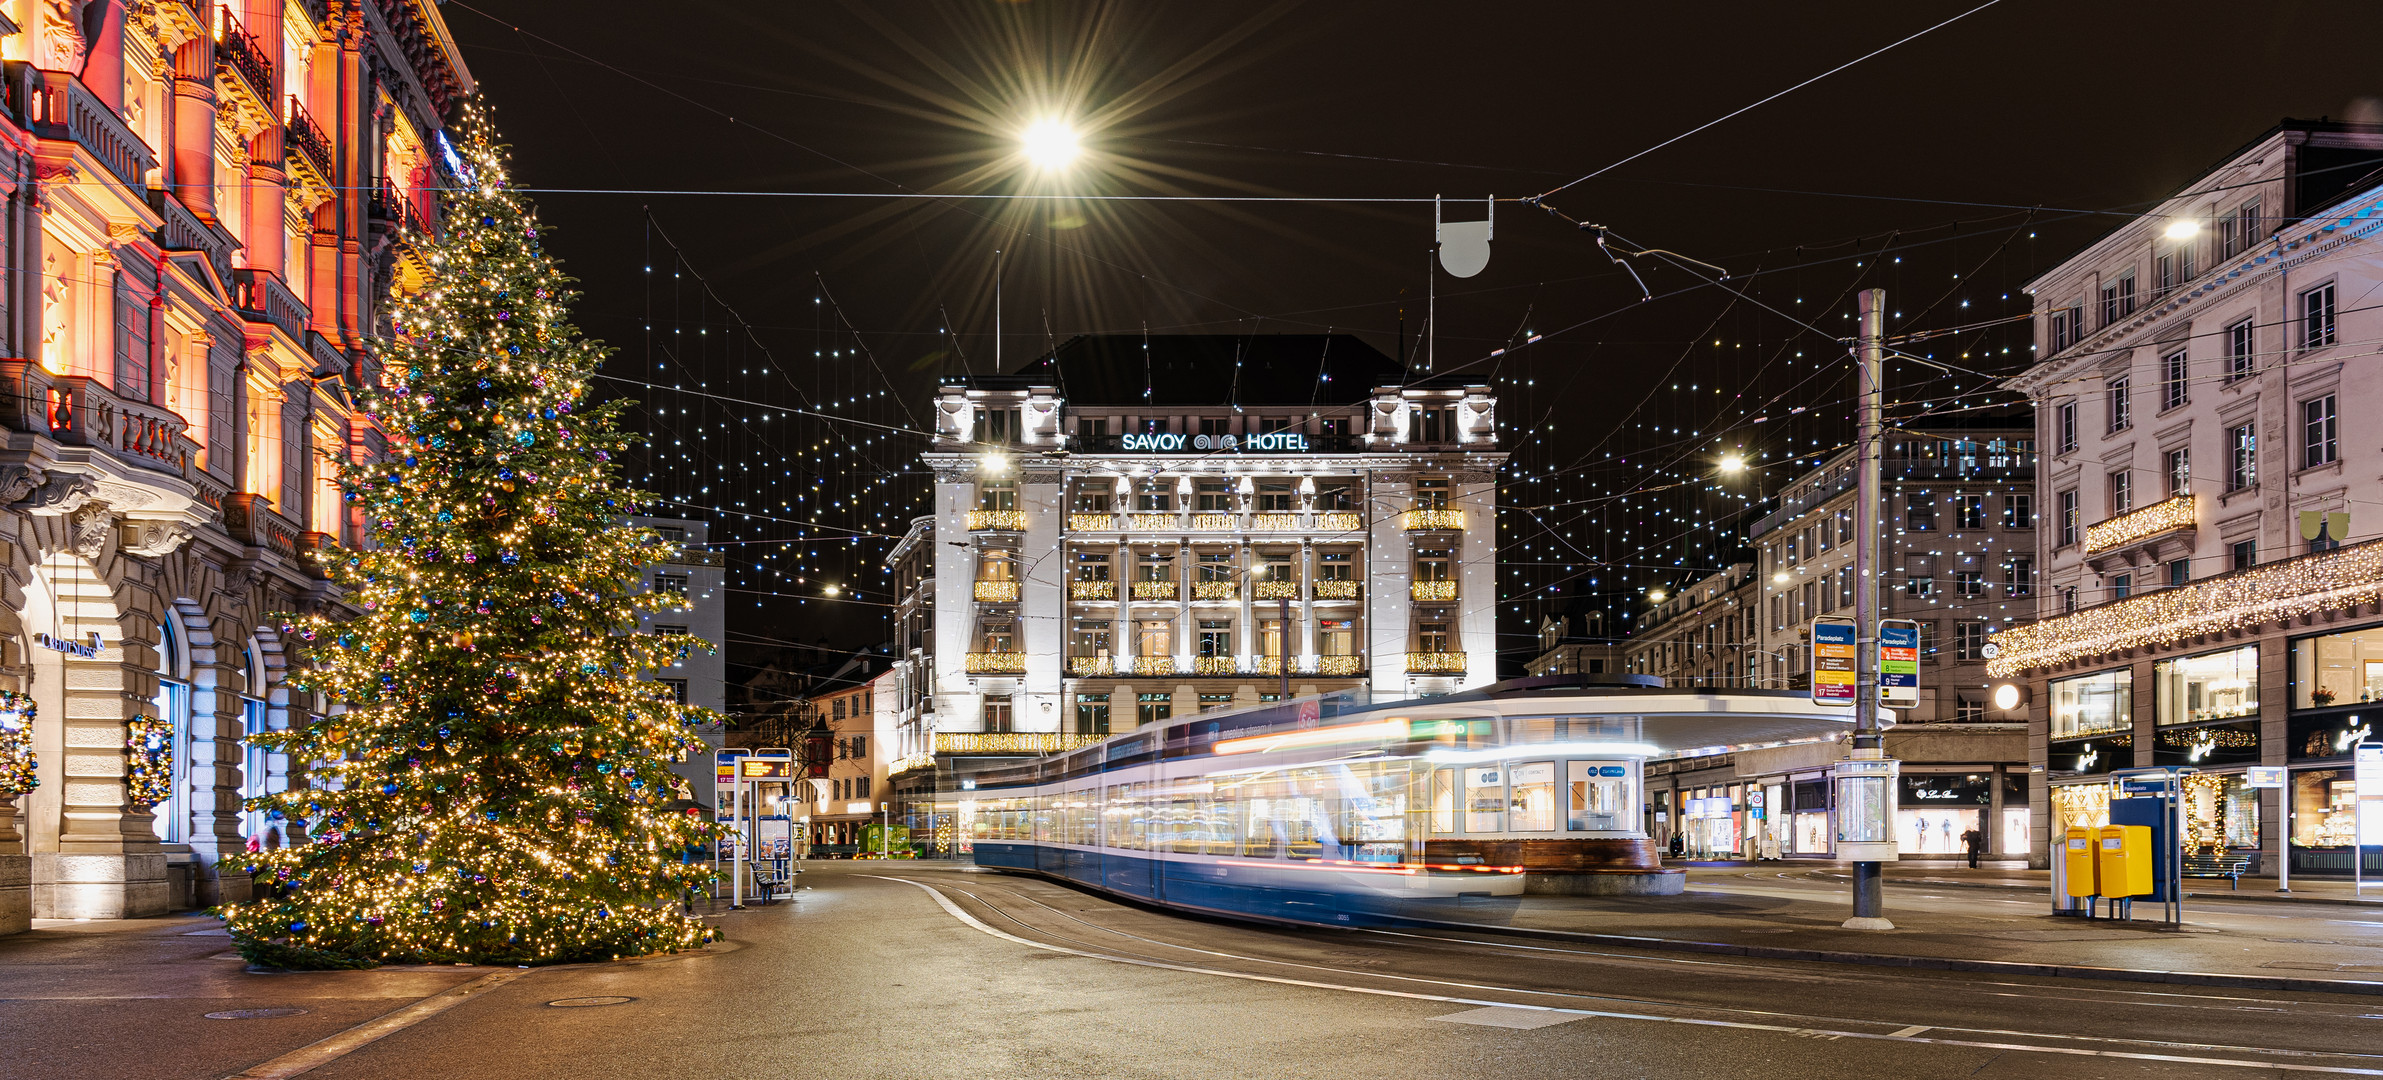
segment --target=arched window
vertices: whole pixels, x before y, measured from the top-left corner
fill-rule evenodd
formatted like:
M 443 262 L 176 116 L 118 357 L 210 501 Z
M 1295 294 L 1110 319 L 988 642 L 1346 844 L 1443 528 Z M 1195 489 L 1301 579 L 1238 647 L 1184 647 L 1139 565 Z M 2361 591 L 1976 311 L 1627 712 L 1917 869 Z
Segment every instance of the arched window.
M 153 807 L 153 826 L 161 842 L 186 843 L 190 805 L 188 790 L 188 762 L 190 754 L 190 691 L 186 651 L 171 614 L 160 622 L 156 651 L 159 688 L 153 703 L 159 718 L 171 725 L 172 783 L 170 797 Z
M 265 696 L 268 690 L 266 676 L 255 641 L 251 640 L 243 645 L 241 671 L 238 686 L 244 742 L 242 794 L 244 799 L 260 797 L 268 792 L 268 755 L 266 750 L 255 742 L 254 736 L 265 731 L 267 714 Z M 267 820 L 262 812 L 243 809 L 242 830 L 244 837 L 262 837 Z

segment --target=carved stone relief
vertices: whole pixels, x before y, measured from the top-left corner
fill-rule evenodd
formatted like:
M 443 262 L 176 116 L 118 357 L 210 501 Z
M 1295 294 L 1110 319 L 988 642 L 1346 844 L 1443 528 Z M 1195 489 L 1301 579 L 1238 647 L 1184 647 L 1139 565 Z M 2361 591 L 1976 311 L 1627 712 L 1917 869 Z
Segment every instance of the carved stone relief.
M 89 478 L 81 475 L 69 474 L 48 478 L 16 507 L 35 516 L 59 516 L 73 513 L 95 498 L 98 490 Z

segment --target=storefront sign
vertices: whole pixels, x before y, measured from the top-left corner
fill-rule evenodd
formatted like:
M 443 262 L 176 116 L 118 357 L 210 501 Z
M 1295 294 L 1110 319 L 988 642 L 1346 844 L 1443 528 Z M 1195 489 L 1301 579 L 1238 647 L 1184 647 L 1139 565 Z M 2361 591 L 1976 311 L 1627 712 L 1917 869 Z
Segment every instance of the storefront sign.
M 1900 776 L 1900 805 L 1908 807 L 1938 805 L 1985 805 L 1991 802 L 1991 774 L 1917 774 L 1905 773 Z
M 1823 617 L 1814 620 L 1811 627 L 1813 646 L 1813 669 L 1810 693 L 1813 703 L 1836 706 L 1853 706 L 1857 701 L 1857 652 L 1855 624 L 1851 619 Z
M 45 633 L 36 633 L 33 640 L 40 647 L 85 659 L 96 659 L 102 647 L 101 635 L 95 631 L 89 634 L 87 642 L 73 639 L 55 638 Z
M 1917 622 L 1906 620 L 1881 620 L 1879 626 L 1879 694 L 1881 707 L 1902 709 L 1915 708 L 1919 702 L 1920 632 Z
M 2244 786 L 2248 788 L 2281 788 L 2285 786 L 2287 777 L 2287 769 L 2283 767 L 2252 766 L 2244 771 Z
M 1121 450 L 1152 452 L 1221 451 L 1251 453 L 1305 453 L 1314 449 L 1306 435 L 1294 432 L 1208 435 L 1189 435 L 1165 432 L 1127 433 L 1120 437 L 1119 445 Z
M 2345 715 L 2312 715 L 2293 716 L 2287 722 L 2287 759 L 2293 761 L 2309 761 L 2349 757 L 2354 747 L 2376 737 L 2375 713 L 2365 712 Z

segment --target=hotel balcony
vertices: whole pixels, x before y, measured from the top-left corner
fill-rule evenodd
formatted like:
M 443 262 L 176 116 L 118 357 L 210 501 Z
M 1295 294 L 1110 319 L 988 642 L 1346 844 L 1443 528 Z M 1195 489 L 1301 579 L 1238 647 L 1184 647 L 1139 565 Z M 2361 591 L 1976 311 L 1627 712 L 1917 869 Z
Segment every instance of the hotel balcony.
M 1138 676 L 1165 676 L 1179 674 L 1179 666 L 1173 656 L 1138 656 L 1133 658 L 1130 668 L 1132 674 Z
M 1413 600 L 1421 602 L 1443 602 L 1457 599 L 1457 582 L 1450 580 L 1418 580 L 1411 583 L 1411 596 Z
M 1193 599 L 1204 601 L 1230 601 L 1239 599 L 1239 587 L 1237 582 L 1229 581 L 1200 581 L 1193 584 Z
M 1360 655 L 1327 655 L 1318 657 L 1315 674 L 1326 676 L 1353 676 L 1361 674 L 1364 670 L 1364 657 Z
M 2196 497 L 2191 494 L 2183 494 L 2091 525 L 2085 530 L 2084 555 L 2094 556 L 2152 541 L 2173 534 L 2195 530 L 2197 522 Z
M 1061 753 L 1096 744 L 1106 735 L 1053 732 L 939 732 L 934 735 L 934 753 L 938 755 L 1002 754 L 1044 754 Z
M 14 119 L 42 138 L 67 140 L 89 155 L 94 164 L 138 198 L 147 191 L 147 175 L 156 165 L 155 154 L 118 115 L 71 73 L 38 69 L 14 60 L 6 65 L 5 106 Z
M 1315 530 L 1322 532 L 1352 532 L 1361 531 L 1364 527 L 1363 515 L 1353 512 L 1322 512 L 1315 515 Z
M 1084 601 L 1114 601 L 1117 597 L 1116 582 L 1101 580 L 1081 580 L 1069 582 L 1069 595 L 1071 600 Z
M 978 580 L 973 583 L 973 596 L 976 601 L 994 603 L 1014 603 L 1020 598 L 1020 583 L 1014 580 Z
M 1261 655 L 1253 658 L 1253 673 L 1262 676 L 1281 676 L 1284 671 L 1284 661 L 1282 657 L 1270 655 Z
M 2175 646 L 2182 642 L 2332 612 L 2345 612 L 2364 604 L 2383 603 L 2383 541 L 2370 541 L 2323 552 L 2275 561 L 2170 588 L 2162 588 L 2001 631 L 1991 638 L 1997 652 L 1987 666 L 1989 678 L 2008 678 L 2025 672 L 2138 649 Z
M 1239 666 L 1235 657 L 1228 656 L 1199 656 L 1193 658 L 1193 674 L 1208 676 L 1219 676 L 1239 674 Z
M 1134 600 L 1163 601 L 1172 601 L 1178 598 L 1178 583 L 1173 581 L 1137 581 L 1132 583 L 1131 595 Z
M 1296 531 L 1300 529 L 1300 515 L 1293 513 L 1271 512 L 1254 514 L 1251 518 L 1248 526 L 1251 531 Z
M 1355 580 L 1322 579 L 1313 582 L 1313 595 L 1315 600 L 1355 600 L 1360 597 L 1361 583 Z
M 1254 585 L 1254 599 L 1263 601 L 1288 599 L 1295 600 L 1299 598 L 1299 586 L 1296 581 L 1282 580 L 1261 580 Z
M 1467 669 L 1466 654 L 1461 652 L 1411 652 L 1406 654 L 1405 671 L 1410 674 L 1457 675 L 1465 674 Z
M 1121 516 L 1111 513 L 1070 513 L 1068 520 L 1068 531 L 1075 532 L 1116 531 L 1123 528 Z
M 1463 511 L 1455 509 L 1415 509 L 1404 512 L 1400 518 L 1401 529 L 1409 531 L 1461 531 L 1464 527 Z
M 1072 677 L 1091 677 L 1110 676 L 1115 674 L 1115 665 L 1113 657 L 1103 656 L 1070 656 L 1067 663 L 1067 674 Z
M 1163 512 L 1139 512 L 1128 515 L 1131 528 L 1135 530 L 1153 530 L 1158 531 L 1173 530 L 1180 527 L 1181 520 L 1176 513 Z
M 1019 652 L 993 652 L 989 653 L 966 653 L 964 660 L 964 670 L 968 675 L 1024 675 L 1026 670 L 1026 655 Z
M 1230 513 L 1203 512 L 1192 515 L 1191 528 L 1196 531 L 1231 531 L 1237 528 L 1239 523 L 1238 515 Z
M 218 110 L 236 131 L 262 130 L 278 124 L 281 115 L 271 94 L 274 86 L 274 65 L 268 54 L 255 38 L 243 30 L 228 8 L 219 13 L 215 50 L 216 60 L 215 84 Z
M 1019 510 L 969 510 L 966 515 L 966 528 L 970 531 L 1024 531 L 1027 527 L 1026 512 Z
M 285 98 L 284 143 L 285 155 L 293 170 L 293 178 L 316 189 L 327 192 L 331 188 L 334 175 L 334 152 L 329 139 L 306 111 L 296 94 Z

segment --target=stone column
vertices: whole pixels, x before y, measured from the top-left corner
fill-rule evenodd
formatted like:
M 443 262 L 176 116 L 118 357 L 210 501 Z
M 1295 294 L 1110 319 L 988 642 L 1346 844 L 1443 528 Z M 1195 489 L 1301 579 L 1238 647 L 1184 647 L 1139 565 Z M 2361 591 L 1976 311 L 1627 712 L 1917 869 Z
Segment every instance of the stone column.
M 112 919 L 158 914 L 169 908 L 165 857 L 156 840 L 150 812 L 129 804 L 127 786 L 128 719 L 147 715 L 156 689 L 152 645 L 126 635 L 135 620 L 118 618 L 108 583 L 87 564 L 70 555 L 52 557 L 71 565 L 53 578 L 62 625 L 79 638 L 96 629 L 103 634 L 103 646 L 96 658 L 61 657 L 59 703 L 55 719 L 61 738 L 53 844 L 38 846 L 32 857 L 32 906 L 35 917 Z M 97 525 L 107 517 L 104 507 L 87 507 L 72 518 L 77 530 L 101 537 L 88 557 L 113 560 L 116 556 Z
M 30 859 L 25 850 L 25 839 L 17 825 L 17 795 L 0 793 L 0 936 L 30 930 L 31 910 L 30 879 Z
M 2005 795 L 2004 790 L 2007 766 L 1998 762 L 1992 770 L 1987 822 L 1981 830 L 1985 839 L 1985 853 L 1991 858 L 2002 850 L 2001 837 Z
M 171 61 L 173 143 L 169 176 L 175 194 L 187 209 L 212 222 L 219 218 L 214 196 L 215 160 L 213 153 L 217 106 L 214 82 L 214 43 L 211 35 L 203 35 L 176 48 Z
M 1319 657 L 1315 601 L 1316 559 L 1312 537 L 1302 537 L 1299 559 L 1300 601 L 1296 608 L 1299 622 L 1299 649 L 1296 655 L 1303 657 Z M 1284 649 L 1287 663 L 1292 653 L 1291 627 L 1285 626 L 1284 631 Z
M 197 860 L 197 900 L 204 906 L 250 899 L 251 881 L 240 864 L 245 844 L 242 801 L 245 776 L 245 736 L 238 692 L 237 649 L 222 647 L 190 619 L 182 619 L 183 636 L 189 643 L 191 674 L 187 778 L 184 793 L 190 804 L 186 838 Z M 170 604 L 167 618 L 182 614 Z

